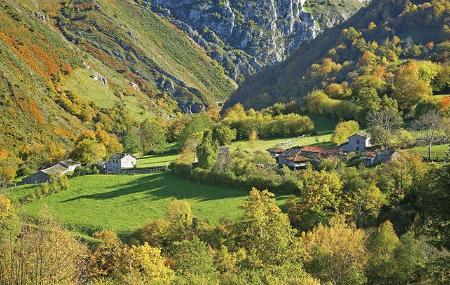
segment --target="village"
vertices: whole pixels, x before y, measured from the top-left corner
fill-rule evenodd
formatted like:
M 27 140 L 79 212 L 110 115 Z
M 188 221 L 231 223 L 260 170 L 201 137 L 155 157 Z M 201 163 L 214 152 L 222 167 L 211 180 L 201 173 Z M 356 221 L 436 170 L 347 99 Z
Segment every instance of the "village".
M 390 149 L 381 149 L 371 144 L 371 138 L 369 134 L 365 132 L 360 132 L 349 137 L 347 143 L 337 146 L 325 147 L 313 145 L 299 146 L 295 146 L 289 147 L 290 142 L 285 143 L 281 143 L 267 149 L 267 152 L 275 159 L 276 163 L 279 167 L 287 167 L 292 170 L 298 170 L 305 169 L 308 165 L 317 166 L 322 160 L 330 158 L 346 159 L 346 155 L 353 153 L 359 156 L 363 162 L 364 166 L 369 167 L 388 162 L 394 158 L 398 151 Z M 128 175 L 153 173 L 167 171 L 168 166 L 137 167 L 138 157 L 131 154 L 125 153 L 118 153 L 113 155 L 106 161 L 100 161 L 95 164 L 100 174 L 123 174 Z M 75 172 L 77 168 L 82 167 L 81 163 L 69 159 L 57 163 L 49 167 L 40 170 L 22 179 L 21 184 L 38 184 L 48 182 L 52 180 Z M 230 150 L 228 147 L 222 146 L 218 151 L 218 156 L 229 156 Z
M 322 161 L 323 159 L 332 158 L 344 159 L 347 154 L 354 153 L 359 154 L 365 166 L 369 167 L 388 162 L 393 159 L 397 152 L 390 149 L 382 150 L 377 147 L 372 145 L 370 134 L 364 132 L 360 132 L 349 137 L 347 143 L 339 146 L 327 148 L 318 146 L 296 146 L 288 148 L 284 148 L 283 145 L 272 147 L 266 150 L 276 159 L 277 164 L 281 167 L 285 166 L 293 170 L 305 169 L 308 164 L 316 165 Z

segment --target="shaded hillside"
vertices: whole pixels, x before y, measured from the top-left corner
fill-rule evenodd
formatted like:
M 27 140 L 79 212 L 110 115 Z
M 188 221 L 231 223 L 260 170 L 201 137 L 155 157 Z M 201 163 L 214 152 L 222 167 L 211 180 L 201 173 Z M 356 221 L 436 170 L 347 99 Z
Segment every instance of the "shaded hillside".
M 171 24 L 132 1 L 72 1 L 58 2 L 47 0 L 5 0 L 0 5 L 0 128 L 0 149 L 10 150 L 24 158 L 41 156 L 51 160 L 47 153 L 61 153 L 71 149 L 73 141 L 86 129 L 101 129 L 120 135 L 127 125 L 152 117 L 168 117 L 188 108 L 193 109 L 224 100 L 235 87 L 224 73 L 222 68 L 209 58 L 206 53 Z
M 324 81 L 316 78 L 311 78 L 311 69 L 313 64 L 321 64 L 325 58 L 329 58 L 341 66 L 345 64 L 345 68 L 340 70 L 341 77 L 357 69 L 359 60 L 366 50 L 370 50 L 370 47 L 356 47 L 349 43 L 345 43 L 342 37 L 342 32 L 345 28 L 354 27 L 357 31 L 361 31 L 364 44 L 376 43 L 377 47 L 383 45 L 386 39 L 391 40 L 397 36 L 403 46 L 412 45 L 422 45 L 432 42 L 436 45 L 448 38 L 448 11 L 445 5 L 446 1 L 435 1 L 437 6 L 432 6 L 428 3 L 421 5 L 424 1 L 414 1 L 420 6 L 412 5 L 409 1 L 399 0 L 378 0 L 371 3 L 368 7 L 364 8 L 344 23 L 327 31 L 311 42 L 304 44 L 291 56 L 287 60 L 260 73 L 247 79 L 225 105 L 230 106 L 238 102 L 242 102 L 245 106 L 260 108 L 271 105 L 277 102 L 287 102 L 293 100 L 301 102 L 303 97 L 315 88 L 323 88 Z M 399 58 L 415 58 L 409 54 L 398 54 Z M 368 29 L 370 22 L 373 22 L 374 28 Z M 443 8 L 443 12 L 438 10 Z
M 228 0 L 224 1 L 190 0 L 183 1 L 175 0 L 142 0 L 150 5 L 155 12 L 171 21 L 181 29 L 187 32 L 190 37 L 209 53 L 208 54 L 223 66 L 230 77 L 239 82 L 247 75 L 256 73 L 263 67 L 279 62 L 292 53 L 301 43 L 313 39 L 326 27 L 334 26 L 351 16 L 363 6 L 359 0 L 311 0 L 307 1 L 291 0 Z

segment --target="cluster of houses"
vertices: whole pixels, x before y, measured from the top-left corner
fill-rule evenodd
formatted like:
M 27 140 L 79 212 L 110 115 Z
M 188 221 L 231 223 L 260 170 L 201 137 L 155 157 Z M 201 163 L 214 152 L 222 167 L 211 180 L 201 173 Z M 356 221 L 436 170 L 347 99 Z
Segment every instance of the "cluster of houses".
M 267 149 L 267 150 L 276 160 L 279 166 L 286 166 L 293 170 L 304 169 L 309 164 L 316 164 L 324 159 L 333 157 L 340 158 L 345 158 L 346 154 L 353 153 L 357 153 L 361 154 L 363 161 L 366 166 L 372 166 L 390 161 L 397 153 L 393 150 L 374 150 L 370 140 L 370 135 L 366 133 L 358 133 L 348 138 L 347 143 L 334 148 L 325 148 L 317 146 L 292 147 L 287 149 L 277 146 Z
M 51 181 L 53 179 L 58 178 L 70 173 L 74 172 L 81 164 L 75 161 L 71 160 L 64 160 L 66 161 L 61 161 L 47 168 L 41 170 L 21 180 L 23 184 L 35 184 L 47 182 Z M 111 156 L 108 161 L 104 161 L 97 163 L 100 167 L 101 172 L 106 173 L 119 173 L 126 170 L 135 169 L 137 164 L 137 158 L 129 154 L 123 153 L 121 154 L 116 154 Z

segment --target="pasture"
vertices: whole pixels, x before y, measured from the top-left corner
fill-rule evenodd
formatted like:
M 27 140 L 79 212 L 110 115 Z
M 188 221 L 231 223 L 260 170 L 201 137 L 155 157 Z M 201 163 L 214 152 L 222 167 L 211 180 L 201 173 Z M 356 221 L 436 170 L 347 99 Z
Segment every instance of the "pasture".
M 70 179 L 69 188 L 24 205 L 18 206 L 20 213 L 31 217 L 36 216 L 43 207 L 47 207 L 55 216 L 70 228 L 77 232 L 87 234 L 100 229 L 112 229 L 123 234 L 137 229 L 145 224 L 147 220 L 160 218 L 164 215 L 166 208 L 170 201 L 174 199 L 185 200 L 191 204 L 195 215 L 207 220 L 215 226 L 223 218 L 237 218 L 242 212 L 240 207 L 247 197 L 248 191 L 229 188 L 196 184 L 190 181 L 183 180 L 166 173 L 145 175 L 101 175 L 83 176 Z M 38 186 L 21 186 L 3 191 L 17 206 L 19 198 L 35 190 Z M 284 197 L 280 198 L 280 204 L 284 202 Z

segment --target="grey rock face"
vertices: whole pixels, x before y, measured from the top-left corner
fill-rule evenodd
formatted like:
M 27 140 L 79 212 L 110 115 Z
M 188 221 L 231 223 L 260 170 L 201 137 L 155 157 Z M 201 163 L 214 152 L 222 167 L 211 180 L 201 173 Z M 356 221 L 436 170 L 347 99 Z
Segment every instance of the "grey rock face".
M 163 16 L 172 20 L 178 27 L 187 32 L 194 41 L 201 46 L 217 61 L 222 64 L 230 77 L 236 80 L 243 76 L 255 73 L 263 67 L 283 60 L 303 42 L 313 39 L 320 31 L 315 23 L 314 18 L 304 10 L 305 0 L 227 0 L 219 1 L 197 0 L 146 0 L 151 6 L 153 10 Z

